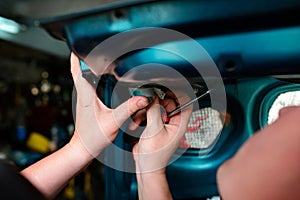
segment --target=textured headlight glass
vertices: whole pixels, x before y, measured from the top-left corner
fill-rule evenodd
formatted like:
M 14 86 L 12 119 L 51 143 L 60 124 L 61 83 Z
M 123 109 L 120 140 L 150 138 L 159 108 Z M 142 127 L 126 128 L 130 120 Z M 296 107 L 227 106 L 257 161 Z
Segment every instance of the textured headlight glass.
M 181 142 L 180 147 L 183 148 L 206 149 L 210 147 L 217 139 L 219 135 L 223 128 L 223 124 L 220 112 L 209 107 L 206 107 L 193 112 L 190 119 L 187 130 Z

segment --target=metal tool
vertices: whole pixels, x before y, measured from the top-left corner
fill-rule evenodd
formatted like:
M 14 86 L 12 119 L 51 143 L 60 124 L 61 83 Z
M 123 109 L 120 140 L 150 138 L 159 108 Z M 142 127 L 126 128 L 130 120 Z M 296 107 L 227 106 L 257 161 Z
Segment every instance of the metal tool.
M 179 113 L 179 112 L 195 102 L 203 98 L 209 94 L 212 90 L 213 89 L 206 91 L 206 92 L 199 96 L 194 99 L 193 99 L 171 111 L 167 113 L 167 117 L 168 119 L 173 116 Z

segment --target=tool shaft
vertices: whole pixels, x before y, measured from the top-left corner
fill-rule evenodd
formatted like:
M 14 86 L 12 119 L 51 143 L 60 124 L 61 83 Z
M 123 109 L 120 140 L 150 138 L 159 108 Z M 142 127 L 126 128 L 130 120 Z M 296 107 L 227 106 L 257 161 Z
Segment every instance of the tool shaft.
M 211 92 L 211 90 L 209 90 L 207 91 L 201 95 L 197 97 L 196 98 L 191 100 L 177 108 L 167 113 L 167 118 L 169 118 L 179 113 L 179 112 L 195 102 L 203 98 Z

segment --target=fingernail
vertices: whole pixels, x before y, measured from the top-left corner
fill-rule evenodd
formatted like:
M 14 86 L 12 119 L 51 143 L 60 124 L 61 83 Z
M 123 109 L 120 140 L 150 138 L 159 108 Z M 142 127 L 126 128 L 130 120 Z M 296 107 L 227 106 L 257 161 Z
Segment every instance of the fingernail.
M 140 107 L 144 107 L 148 105 L 148 101 L 143 99 L 139 99 L 141 100 L 138 100 L 137 105 Z

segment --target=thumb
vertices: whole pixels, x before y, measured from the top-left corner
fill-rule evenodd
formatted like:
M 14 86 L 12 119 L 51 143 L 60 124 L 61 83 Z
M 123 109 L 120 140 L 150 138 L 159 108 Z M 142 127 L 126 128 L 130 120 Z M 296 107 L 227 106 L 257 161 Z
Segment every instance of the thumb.
M 81 73 L 79 61 L 78 57 L 72 52 L 70 57 L 71 71 L 73 78 L 74 82 L 75 82 L 74 78 L 75 78 L 79 75 L 81 75 Z
M 71 71 L 75 87 L 77 92 L 79 105 L 80 105 L 83 107 L 90 106 L 96 95 L 95 89 L 88 83 L 88 81 L 83 78 L 82 75 L 80 64 L 78 57 L 73 53 L 71 53 L 70 62 L 71 60 Z
M 125 102 L 120 105 L 116 108 L 112 110 L 115 121 L 119 127 L 131 116 L 138 111 L 146 107 L 149 103 L 147 98 L 142 96 L 136 96 L 132 97 Z

